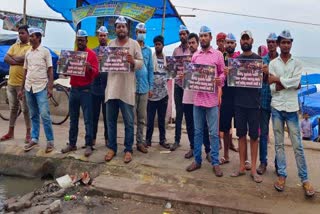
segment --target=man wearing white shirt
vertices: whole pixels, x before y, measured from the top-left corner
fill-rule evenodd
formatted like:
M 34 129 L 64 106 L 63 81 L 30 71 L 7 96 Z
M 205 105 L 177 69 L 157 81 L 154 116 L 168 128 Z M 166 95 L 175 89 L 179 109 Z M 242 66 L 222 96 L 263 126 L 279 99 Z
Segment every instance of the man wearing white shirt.
M 299 176 L 306 196 L 310 197 L 314 195 L 315 191 L 308 179 L 308 173 L 303 146 L 301 140 L 301 136 L 298 111 L 299 109 L 297 91 L 298 86 L 299 88 L 302 71 L 302 64 L 290 54 L 293 40 L 289 31 L 284 29 L 278 37 L 277 43 L 280 48 L 281 52 L 280 56 L 270 62 L 269 67 L 269 81 L 272 98 L 271 104 L 272 108 L 272 120 L 275 139 L 275 150 L 276 154 L 278 179 L 274 184 L 275 189 L 281 192 L 284 191 L 287 174 L 286 167 L 286 159 L 284 147 L 284 124 L 286 124 L 289 130 L 289 134 L 294 152 Z

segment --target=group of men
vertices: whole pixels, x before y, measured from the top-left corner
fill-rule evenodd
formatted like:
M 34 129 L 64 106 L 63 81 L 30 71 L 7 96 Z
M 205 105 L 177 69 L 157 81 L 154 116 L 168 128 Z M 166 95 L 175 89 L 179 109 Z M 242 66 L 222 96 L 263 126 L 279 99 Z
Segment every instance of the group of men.
M 214 174 L 218 177 L 224 176 L 220 166 L 230 162 L 229 149 L 238 151 L 232 141 L 232 120 L 236 129 L 236 134 L 239 139 L 239 151 L 240 163 L 239 168 L 230 176 L 237 177 L 246 174 L 246 170 L 250 170 L 253 181 L 260 183 L 267 168 L 267 150 L 270 116 L 272 116 L 276 155 L 275 164 L 278 178 L 273 187 L 283 192 L 287 175 L 284 148 L 284 123 L 288 128 L 297 163 L 300 178 L 306 195 L 313 196 L 315 192 L 308 179 L 308 174 L 301 139 L 298 116 L 297 90 L 300 86 L 300 79 L 302 70 L 301 63 L 290 54 L 293 39 L 289 31 L 283 30 L 278 37 L 274 32 L 266 38 L 269 54 L 263 59 L 263 83 L 261 89 L 255 88 L 228 87 L 227 78 L 229 73 L 228 58 L 261 59 L 258 55 L 252 52 L 253 34 L 247 30 L 242 32 L 240 38 L 242 53 L 235 51 L 237 43 L 236 37 L 231 33 L 219 33 L 216 38 L 218 49 L 214 49 L 211 44 L 213 37 L 211 29 L 203 25 L 198 34 L 190 33 L 185 25 L 180 26 L 179 33 L 181 44 L 173 51 L 173 56 L 192 55 L 191 63 L 216 66 L 216 73 L 213 82 L 218 89 L 215 93 L 185 90 L 182 86 L 183 73 L 175 78 L 174 99 L 176 108 L 175 137 L 173 144 L 169 144 L 166 139 L 165 121 L 169 97 L 167 86 L 168 76 L 166 57 L 164 53 L 164 38 L 160 35 L 153 38 L 155 50 L 154 54 L 145 43 L 147 32 L 144 22 L 136 25 L 136 40 L 130 39 L 126 18 L 119 16 L 115 23 L 116 38 L 108 43 L 108 30 L 103 26 L 98 29 L 97 34 L 99 46 L 92 50 L 87 47 L 88 35 L 85 30 L 77 30 L 76 37 L 77 51 L 84 51 L 88 53 L 85 76 L 70 76 L 71 86 L 69 104 L 70 115 L 69 144 L 60 151 L 66 153 L 77 150 L 78 127 L 80 108 L 82 109 L 85 127 L 85 156 L 91 156 L 96 141 L 97 127 L 101 108 L 103 114 L 105 145 L 109 148 L 105 156 L 105 161 L 111 161 L 117 153 L 117 122 L 120 109 L 125 126 L 124 151 L 124 162 L 129 163 L 132 159 L 134 136 L 134 111 L 137 123 L 136 136 L 137 150 L 146 154 L 152 143 L 155 116 L 157 112 L 159 133 L 159 145 L 166 149 L 175 150 L 180 146 L 182 121 L 185 114 L 190 150 L 184 155 L 187 159 L 194 157 L 194 161 L 185 169 L 189 172 L 199 169 L 202 163 L 202 143 L 205 147 L 206 158 L 212 165 Z M 25 151 L 29 151 L 38 145 L 39 137 L 40 115 L 42 120 L 47 140 L 46 152 L 51 152 L 54 148 L 54 141 L 47 96 L 52 96 L 53 79 L 52 62 L 49 50 L 41 46 L 42 30 L 21 25 L 19 29 L 20 41 L 12 46 L 5 57 L 6 62 L 10 64 L 10 75 L 8 85 L 8 95 L 11 113 L 8 133 L 1 138 L 2 141 L 14 138 L 14 128 L 20 99 L 27 129 Z M 129 51 L 126 58 L 132 72 L 127 73 L 111 72 L 107 73 L 99 72 L 99 64 L 104 46 L 115 47 L 126 47 Z M 219 159 L 220 133 L 223 132 L 224 156 Z M 247 158 L 247 133 L 250 137 L 251 163 Z M 260 152 L 260 166 L 256 167 L 258 148 Z M 147 120 L 146 136 L 144 138 L 144 124 Z M 280 47 L 280 55 L 276 50 Z

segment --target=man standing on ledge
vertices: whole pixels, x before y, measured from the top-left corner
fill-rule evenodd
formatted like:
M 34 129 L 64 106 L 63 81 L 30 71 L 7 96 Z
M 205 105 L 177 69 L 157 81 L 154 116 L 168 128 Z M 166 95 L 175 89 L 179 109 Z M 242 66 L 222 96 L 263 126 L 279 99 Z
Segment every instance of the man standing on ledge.
M 143 62 L 141 48 L 138 43 L 138 42 L 128 37 L 128 24 L 124 17 L 119 16 L 115 23 L 115 29 L 117 37 L 109 43 L 109 47 L 129 47 L 129 52 L 127 56 L 127 60 L 130 64 L 132 73 L 122 73 L 110 72 L 108 75 L 108 80 L 105 94 L 107 105 L 107 112 L 108 134 L 109 140 L 108 144 L 109 150 L 105 157 L 105 161 L 111 161 L 117 152 L 117 122 L 119 110 L 120 109 L 122 114 L 125 127 L 125 136 L 124 143 L 125 147 L 124 152 L 124 162 L 127 163 L 131 162 L 132 158 L 132 148 L 134 140 L 134 110 L 136 86 L 136 79 L 134 71 L 141 69 Z
M 85 76 L 71 76 L 70 81 L 71 88 L 69 102 L 70 125 L 69 130 L 69 145 L 65 148 L 60 151 L 63 153 L 67 153 L 73 151 L 77 149 L 76 145 L 77 141 L 78 133 L 78 125 L 80 113 L 80 107 L 82 108 L 85 127 L 85 145 L 86 147 L 84 155 L 87 157 L 92 154 L 92 140 L 93 115 L 92 102 L 91 85 L 93 80 L 98 74 L 98 60 L 95 52 L 88 48 L 87 47 L 87 39 L 88 35 L 86 31 L 80 29 L 77 32 L 76 37 L 77 51 L 84 51 L 88 53 L 86 65 Z
M 275 189 L 281 192 L 284 191 L 287 174 L 286 167 L 286 157 L 284 147 L 284 124 L 286 124 L 289 130 L 289 134 L 294 152 L 299 176 L 306 196 L 310 197 L 314 196 L 315 191 L 308 179 L 308 171 L 301 139 L 301 133 L 299 123 L 299 117 L 298 113 L 299 109 L 297 90 L 300 84 L 301 75 L 303 70 L 301 62 L 291 55 L 290 51 L 292 46 L 293 38 L 288 30 L 284 30 L 278 37 L 277 43 L 281 51 L 280 56 L 270 62 L 269 67 L 269 81 L 272 98 L 271 102 L 272 110 L 272 119 L 275 142 L 276 159 L 278 179 L 274 184 Z
M 31 141 L 24 146 L 24 151 L 27 152 L 37 146 L 39 141 L 40 121 L 40 115 L 41 117 L 45 134 L 47 140 L 47 144 L 45 152 L 48 153 L 52 151 L 54 147 L 54 139 L 51 119 L 49 109 L 48 97 L 51 97 L 53 92 L 53 81 L 52 58 L 49 50 L 41 45 L 41 39 L 44 31 L 38 28 L 29 28 L 28 30 L 30 37 L 30 42 L 32 49 L 27 51 L 24 63 L 24 76 L 21 89 L 18 96 L 22 98 L 24 92 L 25 94 L 29 109 L 32 124 L 31 135 Z

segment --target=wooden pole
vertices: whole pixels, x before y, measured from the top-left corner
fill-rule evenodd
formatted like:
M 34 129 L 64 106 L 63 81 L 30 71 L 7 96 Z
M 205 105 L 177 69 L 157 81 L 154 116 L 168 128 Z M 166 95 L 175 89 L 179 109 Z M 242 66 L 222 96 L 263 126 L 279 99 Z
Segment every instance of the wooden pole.
M 163 0 L 163 13 L 162 22 L 161 35 L 164 36 L 165 24 L 166 10 L 166 1 L 168 0 Z
M 23 7 L 23 23 L 24 25 L 27 24 L 26 13 L 26 1 L 28 0 L 24 0 Z

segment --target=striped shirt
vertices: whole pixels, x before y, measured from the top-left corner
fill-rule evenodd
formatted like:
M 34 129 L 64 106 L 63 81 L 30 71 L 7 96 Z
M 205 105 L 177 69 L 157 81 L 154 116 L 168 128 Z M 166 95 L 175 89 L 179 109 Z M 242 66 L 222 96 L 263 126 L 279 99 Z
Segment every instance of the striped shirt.
M 220 77 L 222 86 L 223 86 L 225 78 L 224 73 L 224 69 L 225 65 L 224 62 L 224 58 L 221 52 L 213 49 L 211 46 L 208 51 L 204 52 L 203 50 L 199 50 L 195 53 L 194 54 L 191 61 L 193 63 L 207 65 L 211 65 L 216 66 L 216 77 Z M 217 89 L 215 93 L 199 92 L 195 92 L 194 95 L 194 105 L 197 106 L 205 107 L 210 108 L 218 105 L 218 91 Z

